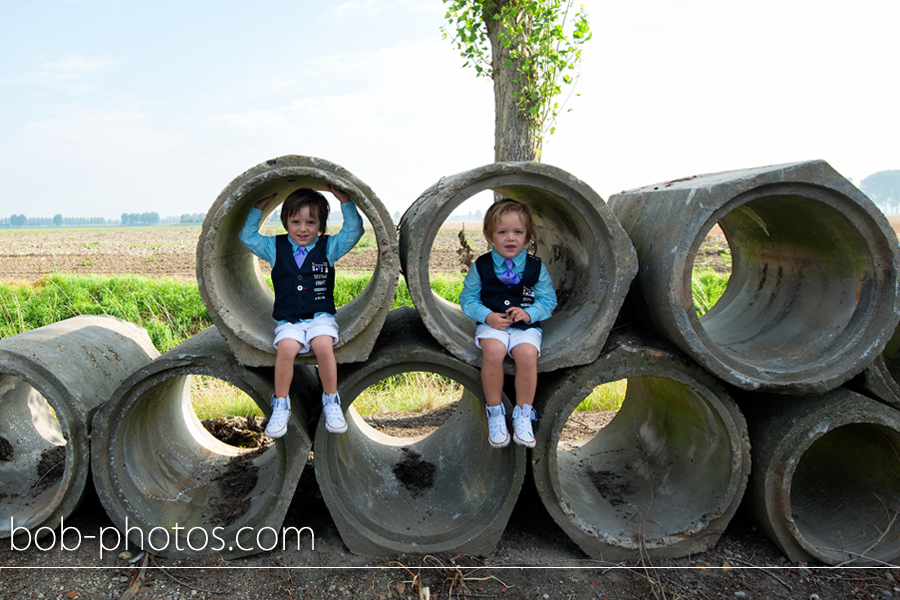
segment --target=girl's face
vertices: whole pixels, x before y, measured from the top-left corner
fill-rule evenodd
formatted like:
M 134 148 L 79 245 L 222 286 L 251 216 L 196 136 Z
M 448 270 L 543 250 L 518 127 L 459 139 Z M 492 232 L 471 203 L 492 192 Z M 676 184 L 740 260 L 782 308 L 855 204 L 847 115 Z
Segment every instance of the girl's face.
M 524 220 L 519 212 L 511 211 L 505 213 L 499 217 L 491 237 L 491 241 L 496 252 L 505 258 L 512 258 L 519 254 L 524 248 L 529 239 Z
M 304 205 L 299 212 L 289 217 L 287 224 L 287 232 L 291 240 L 300 246 L 306 246 L 316 239 L 318 235 L 320 226 L 320 222 L 318 217 L 311 213 L 309 205 Z

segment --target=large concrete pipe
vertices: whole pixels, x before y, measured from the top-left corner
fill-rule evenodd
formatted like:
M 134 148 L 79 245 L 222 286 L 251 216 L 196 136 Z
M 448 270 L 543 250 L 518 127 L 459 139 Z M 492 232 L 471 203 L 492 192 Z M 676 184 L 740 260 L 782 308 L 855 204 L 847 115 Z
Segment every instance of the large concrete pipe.
M 253 369 L 238 365 L 216 328 L 210 327 L 142 368 L 124 381 L 93 419 L 93 478 L 98 495 L 111 520 L 132 547 L 137 546 L 154 554 L 169 557 L 201 557 L 217 554 L 229 559 L 297 543 L 293 533 L 279 530 L 312 446 L 303 401 L 294 401 L 287 434 L 270 446 L 251 451 L 223 443 L 207 432 L 194 413 L 190 392 L 191 376 L 208 376 L 230 384 L 247 394 L 268 414 L 273 385 L 271 369 Z M 312 367 L 297 366 L 291 392 L 292 398 L 308 398 L 317 382 Z
M 900 409 L 900 326 L 898 328 L 880 355 L 863 372 L 848 383 L 847 387 L 859 391 L 886 403 L 896 409 Z
M 600 359 L 588 365 L 541 376 L 536 405 L 539 415 L 532 464 L 536 487 L 546 509 L 563 530 L 590 556 L 609 561 L 678 557 L 707 550 L 715 544 L 739 505 L 751 467 L 746 425 L 735 404 L 718 382 L 675 349 L 642 341 L 631 334 L 613 334 Z M 560 444 L 561 432 L 574 409 L 599 385 L 624 379 L 628 382 L 623 404 L 611 422 L 572 449 Z
M 79 316 L 0 340 L 0 538 L 25 538 L 59 528 L 82 499 L 88 477 L 90 462 L 91 417 L 125 379 L 159 355 L 146 331 L 130 323 L 108 316 Z
M 431 291 L 429 267 L 432 245 L 439 230 L 454 209 L 476 194 L 488 189 L 528 205 L 535 216 L 536 252 L 550 271 L 559 302 L 552 318 L 543 323 L 543 346 L 537 369 L 545 371 L 586 363 L 596 358 L 612 326 L 637 267 L 634 249 L 621 227 L 601 197 L 585 183 L 558 168 L 534 162 L 491 164 L 442 179 L 422 194 L 402 217 L 400 227 L 400 256 L 411 297 L 426 326 L 439 343 L 468 364 L 480 366 L 481 354 L 474 344 L 474 323 L 463 314 L 458 305 L 446 301 Z
M 635 315 L 647 316 L 653 326 L 716 376 L 740 388 L 803 395 L 821 393 L 842 384 L 868 366 L 882 350 L 898 323 L 897 294 L 898 242 L 885 217 L 864 194 L 822 160 L 684 178 L 614 195 L 608 203 L 631 238 L 639 254 L 640 269 L 628 303 Z M 710 312 L 698 319 L 692 304 L 691 281 L 694 258 L 707 233 L 718 222 L 731 248 L 733 267 L 726 291 Z
M 322 159 L 290 155 L 270 160 L 255 166 L 234 179 L 220 194 L 207 213 L 197 247 L 197 276 L 202 299 L 213 322 L 225 338 L 239 363 L 251 366 L 273 366 L 276 354 L 272 346 L 275 323 L 271 317 L 274 295 L 263 279 L 256 257 L 241 246 L 237 238 L 250 209 L 260 200 L 273 193 L 279 193 L 276 202 L 281 203 L 291 191 L 303 187 L 324 190 L 330 184 L 347 193 L 373 228 L 378 250 L 378 261 L 370 282 L 359 296 L 346 305 L 338 308 L 336 318 L 340 327 L 340 340 L 334 351 L 337 362 L 363 361 L 367 358 L 392 303 L 399 274 L 397 232 L 388 211 L 370 188 L 344 168 Z M 311 352 L 296 359 L 300 364 L 315 364 L 315 355 Z M 264 221 L 277 206 L 270 203 L 263 215 Z
M 749 394 L 738 399 L 748 421 L 754 465 L 745 502 L 763 532 L 780 547 L 792 562 L 818 562 L 833 565 L 849 562 L 855 565 L 876 565 L 895 562 L 900 553 L 900 412 L 847 389 L 839 388 L 821 396 L 787 399 L 782 396 Z
M 346 546 L 356 554 L 457 552 L 484 556 L 495 550 L 517 498 L 524 478 L 526 459 L 523 447 L 513 444 L 499 450 L 489 447 L 483 397 L 478 370 L 454 358 L 433 341 L 413 308 L 406 307 L 391 311 L 375 349 L 367 363 L 339 366 L 339 390 L 347 410 L 348 430 L 344 435 L 327 434 L 320 420 L 314 448 L 316 475 L 324 499 Z M 391 375 L 416 371 L 441 374 L 465 387 L 454 415 L 438 429 L 424 438 L 391 438 L 366 424 L 350 404 L 369 386 Z M 512 407 L 504 395 L 508 415 Z

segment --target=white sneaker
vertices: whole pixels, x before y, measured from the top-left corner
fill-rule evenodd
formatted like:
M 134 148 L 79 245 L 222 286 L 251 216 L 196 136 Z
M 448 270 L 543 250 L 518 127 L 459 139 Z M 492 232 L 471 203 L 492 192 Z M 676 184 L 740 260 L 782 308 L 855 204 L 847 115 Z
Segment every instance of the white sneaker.
M 273 411 L 268 421 L 265 431 L 266 436 L 272 438 L 279 438 L 285 435 L 291 412 L 289 395 L 283 398 L 277 398 L 273 395 L 271 399 L 271 404 Z
M 537 443 L 533 434 L 531 422 L 537 419 L 536 413 L 531 405 L 526 404 L 521 407 L 516 407 L 513 412 L 513 416 L 514 436 L 515 442 L 529 448 L 534 448 Z
M 505 418 L 505 409 L 502 404 L 495 407 L 486 407 L 489 431 L 489 441 L 491 445 L 496 448 L 502 448 L 508 445 L 510 440 Z
M 339 395 L 336 391 L 334 394 L 330 395 L 323 394 L 322 398 L 323 402 L 323 413 L 325 420 L 326 430 L 331 433 L 344 433 L 347 429 L 347 425 L 341 408 Z

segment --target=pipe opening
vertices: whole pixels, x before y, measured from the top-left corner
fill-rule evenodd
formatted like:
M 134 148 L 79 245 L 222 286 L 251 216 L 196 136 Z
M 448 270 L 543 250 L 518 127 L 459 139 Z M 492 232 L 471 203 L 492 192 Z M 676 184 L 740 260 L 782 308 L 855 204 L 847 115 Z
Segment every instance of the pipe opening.
M 450 420 L 464 391 L 459 383 L 445 376 L 426 372 L 404 372 L 384 378 L 366 388 L 353 402 L 352 407 L 369 427 L 393 438 L 423 438 L 432 434 Z
M 260 506 L 270 494 L 279 494 L 282 485 L 277 469 L 279 452 L 276 446 L 245 449 L 222 442 L 205 429 L 196 415 L 191 396 L 191 374 L 166 379 L 143 390 L 122 416 L 118 434 L 109 442 L 114 446 L 109 453 L 117 456 L 112 475 L 120 497 L 128 498 L 130 513 L 149 525 L 147 534 L 135 528 L 127 532 L 131 540 L 137 534 L 155 550 L 176 548 L 207 552 L 211 547 L 205 543 L 216 528 L 256 524 L 261 517 Z
M 701 318 L 713 308 L 724 292 L 732 272 L 732 264 L 731 249 L 721 228 L 716 224 L 705 234 L 693 259 L 693 264 L 691 274 L 691 297 L 696 315 Z
M 43 522 L 51 511 L 57 507 L 61 497 L 60 490 L 67 484 L 71 474 L 67 472 L 67 446 L 68 426 L 59 420 L 56 412 L 42 395 L 25 381 L 11 374 L 0 374 L 0 532 L 10 533 L 10 518 L 15 519 L 15 527 L 29 527 Z
M 802 536 L 801 543 L 815 550 L 815 554 L 835 559 L 833 563 L 858 558 L 861 553 L 871 559 L 895 557 L 900 553 L 900 438 L 900 432 L 882 425 L 865 423 L 844 425 L 828 431 L 813 442 L 802 455 L 790 482 L 790 510 L 794 523 Z
M 627 388 L 627 378 L 596 386 L 588 397 L 583 400 L 568 417 L 560 435 L 558 446 L 560 450 L 569 451 L 576 449 L 590 442 L 596 434 L 613 420 L 622 406 Z
M 342 533 L 352 550 L 354 537 L 359 536 L 383 548 L 401 548 L 416 552 L 458 547 L 463 541 L 477 539 L 505 508 L 511 509 L 510 498 L 516 496 L 522 480 L 513 475 L 521 470 L 521 455 L 514 448 L 494 449 L 489 446 L 484 402 L 468 378 L 438 366 L 433 371 L 456 381 L 462 390 L 455 409 L 443 424 L 428 435 L 408 439 L 387 435 L 367 424 L 355 409 L 356 394 L 352 389 L 342 388 L 342 400 L 352 403 L 346 410 L 349 431 L 342 435 L 324 434 L 321 423 L 315 444 L 316 474 L 332 514 L 339 513 L 352 529 L 353 537 L 348 539 L 348 532 Z M 349 382 L 350 387 L 363 389 L 388 375 L 404 371 L 402 363 L 369 375 L 361 382 Z
M 867 283 L 879 277 L 875 256 L 861 226 L 847 214 L 827 203 L 826 193 L 809 186 L 763 187 L 728 202 L 718 220 L 732 253 L 733 266 L 726 290 L 714 307 L 702 317 L 690 316 L 699 334 L 727 362 L 777 373 L 801 371 L 841 357 L 843 347 L 854 344 L 877 287 Z M 703 239 L 705 235 L 694 241 L 694 252 Z
M 734 478 L 733 445 L 728 424 L 701 394 L 682 383 L 666 378 L 645 376 L 628 378 L 624 401 L 614 419 L 581 446 L 570 449 L 559 443 L 556 454 L 556 473 L 562 498 L 560 505 L 573 524 L 588 535 L 602 539 L 610 545 L 630 550 L 670 546 L 679 539 L 701 531 L 724 511 L 722 492 L 732 487 Z

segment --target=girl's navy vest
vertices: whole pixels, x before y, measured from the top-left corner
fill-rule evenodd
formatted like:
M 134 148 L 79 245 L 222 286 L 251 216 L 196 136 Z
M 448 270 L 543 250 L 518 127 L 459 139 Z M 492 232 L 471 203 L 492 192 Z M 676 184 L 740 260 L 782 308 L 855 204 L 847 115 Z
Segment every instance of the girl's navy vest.
M 483 304 L 493 312 L 504 313 L 512 306 L 525 308 L 534 304 L 534 288 L 538 281 L 540 275 L 541 263 L 540 259 L 531 255 L 526 255 L 526 263 L 520 282 L 512 288 L 500 281 L 495 272 L 491 253 L 485 253 L 476 260 L 475 264 L 482 282 L 481 299 Z M 517 322 L 509 327 L 521 329 L 527 329 L 540 326 L 540 322 Z
M 328 236 L 320 236 L 315 246 L 307 255 L 301 269 L 297 267 L 290 241 L 286 234 L 276 236 L 276 259 L 271 274 L 275 295 L 273 318 L 277 321 L 285 321 L 294 322 L 311 319 L 318 313 L 335 314 L 334 293 L 335 278 L 334 270 L 327 260 L 326 250 Z

